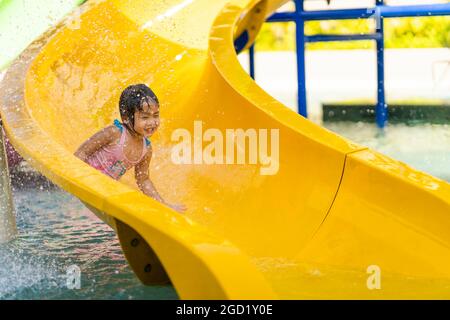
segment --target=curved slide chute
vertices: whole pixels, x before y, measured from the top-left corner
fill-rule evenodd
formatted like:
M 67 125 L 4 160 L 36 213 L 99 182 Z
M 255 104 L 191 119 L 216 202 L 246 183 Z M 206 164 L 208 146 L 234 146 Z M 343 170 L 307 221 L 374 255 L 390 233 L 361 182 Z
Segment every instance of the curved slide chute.
M 12 143 L 33 166 L 54 182 L 83 201 L 117 232 L 127 259 L 139 278 L 147 284 L 171 281 L 182 299 L 272 299 L 329 298 L 333 299 L 450 298 L 450 188 L 449 184 L 362 146 L 357 145 L 303 118 L 277 101 L 257 86 L 241 67 L 236 56 L 235 41 L 247 33 L 239 48 L 249 47 L 264 19 L 286 1 L 218 0 L 111 0 L 89 1 L 83 5 L 79 29 L 67 28 L 63 23 L 32 44 L 10 68 L 2 84 L 0 111 Z M 118 183 L 73 157 L 73 153 L 86 138 L 118 117 L 117 101 L 121 92 L 127 85 L 139 82 L 150 84 L 161 100 L 162 126 L 152 140 L 155 152 L 150 171 L 152 179 L 165 198 L 187 204 L 188 211 L 182 216 L 141 193 L 136 186 L 131 171 Z M 247 149 L 236 149 L 236 155 L 224 154 L 223 163 L 208 164 L 197 153 L 196 163 L 177 165 L 170 156 L 174 146 L 172 133 L 183 128 L 192 133 L 220 132 L 226 144 L 227 128 L 255 131 L 260 142 L 268 132 L 268 154 L 264 162 L 225 163 Z

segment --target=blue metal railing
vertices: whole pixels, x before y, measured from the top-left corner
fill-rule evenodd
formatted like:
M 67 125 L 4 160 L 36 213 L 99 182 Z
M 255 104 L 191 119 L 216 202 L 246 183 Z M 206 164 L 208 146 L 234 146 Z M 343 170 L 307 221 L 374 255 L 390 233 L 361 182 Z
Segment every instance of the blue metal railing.
M 376 122 L 381 129 L 386 125 L 388 118 L 388 112 L 385 95 L 384 66 L 384 18 L 429 16 L 450 15 L 450 3 L 446 4 L 417 5 L 401 6 L 390 6 L 384 5 L 384 0 L 376 0 L 376 7 L 372 8 L 347 9 L 337 10 L 305 11 L 303 4 L 304 0 L 294 0 L 295 4 L 295 12 L 274 13 L 266 22 L 296 22 L 296 28 L 297 71 L 298 93 L 298 111 L 302 116 L 307 117 L 307 105 L 305 79 L 305 44 L 309 42 L 340 41 L 367 40 L 372 40 L 376 41 L 377 54 L 377 91 Z M 306 21 L 321 20 L 364 19 L 374 18 L 377 22 L 376 32 L 372 34 L 336 35 L 324 35 L 320 34 L 307 37 L 304 33 L 304 26 Z M 255 64 L 254 56 L 255 48 L 254 45 L 250 48 L 250 75 L 255 78 Z

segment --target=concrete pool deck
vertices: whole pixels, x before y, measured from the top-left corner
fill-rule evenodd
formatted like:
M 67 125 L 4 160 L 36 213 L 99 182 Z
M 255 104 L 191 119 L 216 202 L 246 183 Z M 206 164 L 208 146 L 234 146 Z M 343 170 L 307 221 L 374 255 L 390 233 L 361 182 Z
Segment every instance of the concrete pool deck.
M 376 50 L 312 50 L 306 52 L 306 80 L 308 104 L 308 110 L 311 120 L 321 123 L 321 103 L 327 101 L 336 101 L 360 99 L 376 99 L 377 82 L 376 73 Z M 385 77 L 387 98 L 393 100 L 428 99 L 450 100 L 450 48 L 439 48 L 437 49 L 386 49 L 385 58 Z M 256 52 L 256 81 L 264 89 L 276 98 L 296 111 L 296 56 L 294 51 L 261 52 Z M 243 53 L 238 57 L 244 67 L 248 71 L 248 53 Z

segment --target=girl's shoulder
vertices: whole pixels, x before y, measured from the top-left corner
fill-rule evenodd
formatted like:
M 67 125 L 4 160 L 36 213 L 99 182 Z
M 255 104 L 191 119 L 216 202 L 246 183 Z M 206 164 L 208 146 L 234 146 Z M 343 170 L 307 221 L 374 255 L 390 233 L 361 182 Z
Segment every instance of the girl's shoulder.
M 91 144 L 102 147 L 106 146 L 113 143 L 115 141 L 121 136 L 120 132 L 117 127 L 113 126 L 109 126 L 104 128 L 98 131 L 88 139 L 85 143 Z
M 113 144 L 117 142 L 120 138 L 122 133 L 121 129 L 120 129 L 115 125 L 109 125 L 102 130 L 102 135 L 105 136 L 105 140 L 107 140 L 107 144 Z
M 117 125 L 113 124 L 108 126 L 104 129 L 108 135 L 111 135 L 113 139 L 120 138 L 121 134 L 122 134 L 123 128 L 119 128 Z

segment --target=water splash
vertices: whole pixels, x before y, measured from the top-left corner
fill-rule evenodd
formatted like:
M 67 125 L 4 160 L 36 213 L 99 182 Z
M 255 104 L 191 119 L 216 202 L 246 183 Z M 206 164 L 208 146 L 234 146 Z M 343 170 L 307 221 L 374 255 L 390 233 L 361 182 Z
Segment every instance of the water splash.
M 79 200 L 57 188 L 40 190 L 32 188 L 14 191 L 19 236 L 16 240 L 0 246 L 0 299 L 177 299 L 177 295 L 172 286 L 146 287 L 139 282 L 129 267 L 124 257 L 114 232 L 83 206 Z M 81 288 L 77 290 L 67 288 L 67 268 L 73 264 L 81 268 Z

